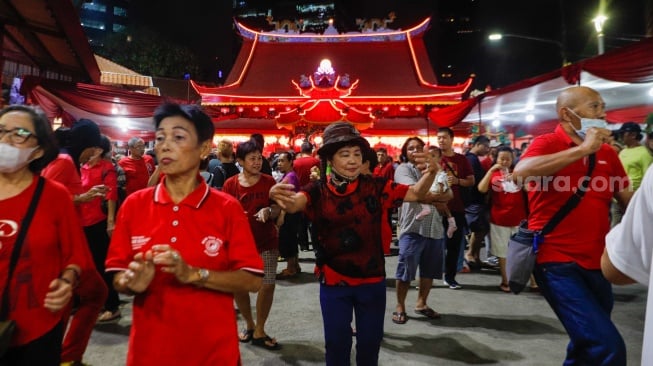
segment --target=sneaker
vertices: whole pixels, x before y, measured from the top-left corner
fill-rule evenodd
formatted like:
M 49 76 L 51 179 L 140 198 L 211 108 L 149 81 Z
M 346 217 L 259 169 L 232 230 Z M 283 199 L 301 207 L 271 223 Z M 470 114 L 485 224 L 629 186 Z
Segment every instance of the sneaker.
M 498 267 L 499 265 L 499 258 L 495 256 L 490 256 L 492 257 L 487 258 L 486 263 L 490 266 L 494 267 Z
M 462 287 L 457 281 L 453 280 L 444 280 L 443 283 L 451 289 L 462 289 Z

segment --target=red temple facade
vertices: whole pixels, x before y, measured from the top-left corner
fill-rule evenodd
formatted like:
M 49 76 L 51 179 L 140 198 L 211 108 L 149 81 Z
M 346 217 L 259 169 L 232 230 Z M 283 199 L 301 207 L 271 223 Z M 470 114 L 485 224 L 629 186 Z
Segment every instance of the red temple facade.
M 471 86 L 472 78 L 461 84 L 450 86 L 439 85 L 424 44 L 423 35 L 428 28 L 430 19 L 406 30 L 381 29 L 374 32 L 355 32 L 340 34 L 331 26 L 322 34 L 295 33 L 284 30 L 273 32 L 260 32 L 235 22 L 244 43 L 224 86 L 208 87 L 191 83 L 200 96 L 202 105 L 215 121 L 217 135 L 247 134 L 256 131 L 268 136 L 292 139 L 318 136 L 321 130 L 331 122 L 348 121 L 356 125 L 365 136 L 394 136 L 425 135 L 439 127 L 432 116 L 441 108 L 460 103 Z

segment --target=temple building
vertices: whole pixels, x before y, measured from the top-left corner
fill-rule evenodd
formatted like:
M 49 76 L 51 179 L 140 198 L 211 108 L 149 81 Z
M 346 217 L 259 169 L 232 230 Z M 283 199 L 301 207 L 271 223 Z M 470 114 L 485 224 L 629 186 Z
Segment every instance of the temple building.
M 202 105 L 214 119 L 217 135 L 246 135 L 256 131 L 266 135 L 269 144 L 284 147 L 299 144 L 306 138 L 319 145 L 321 132 L 326 125 L 338 121 L 352 122 L 374 145 L 380 142 L 391 145 L 400 145 L 408 135 L 434 135 L 439 124 L 435 123 L 437 111 L 449 105 L 459 104 L 468 93 L 473 79 L 451 86 L 439 85 L 425 47 L 423 36 L 429 26 L 430 18 L 406 30 L 388 28 L 391 19 L 367 19 L 359 31 L 339 34 L 332 24 L 321 34 L 300 31 L 296 26 L 286 25 L 284 21 L 277 22 L 272 31 L 258 31 L 238 21 L 236 27 L 242 39 L 243 45 L 224 86 L 211 87 L 192 82 L 193 87 L 200 96 Z

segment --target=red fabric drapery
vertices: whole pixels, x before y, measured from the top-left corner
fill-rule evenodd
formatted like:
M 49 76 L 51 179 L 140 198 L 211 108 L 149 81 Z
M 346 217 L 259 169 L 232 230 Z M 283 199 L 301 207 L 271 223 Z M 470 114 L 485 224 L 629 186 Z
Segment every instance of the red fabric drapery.
M 67 102 L 83 110 L 96 114 L 108 116 L 115 115 L 117 111 L 121 116 L 137 118 L 151 117 L 154 109 L 164 101 L 164 98 L 147 94 L 134 92 L 113 87 L 80 83 L 72 84 L 42 79 L 44 80 L 34 79 L 30 80 L 26 78 L 22 88 L 28 89 L 28 94 L 32 96 L 33 88 L 39 85 L 49 92 Z
M 580 62 L 582 69 L 595 75 L 608 80 L 633 83 L 638 83 L 653 82 L 653 38 L 647 38 L 635 43 Z
M 460 103 L 436 110 L 431 110 L 428 115 L 428 118 L 439 127 L 450 127 L 460 122 L 464 117 L 468 115 L 471 109 L 476 105 L 478 101 L 477 97 L 473 98 L 470 98 Z

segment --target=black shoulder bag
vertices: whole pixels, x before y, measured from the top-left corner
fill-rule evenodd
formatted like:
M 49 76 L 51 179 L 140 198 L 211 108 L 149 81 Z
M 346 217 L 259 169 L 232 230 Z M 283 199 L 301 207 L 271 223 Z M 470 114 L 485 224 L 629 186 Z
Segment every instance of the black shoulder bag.
M 27 233 L 30 224 L 39 201 L 40 197 L 45 181 L 44 177 L 39 177 L 35 191 L 25 216 L 22 221 L 12 252 L 9 267 L 6 284 L 2 296 L 2 304 L 0 310 L 0 357 L 4 355 L 12 341 L 12 337 L 16 327 L 15 321 L 8 319 L 9 311 L 9 289 L 14 270 L 21 253 L 22 245 Z
M 577 189 L 544 227 L 540 230 L 535 231 L 527 229 L 527 220 L 522 221 L 517 233 L 513 234 L 509 242 L 506 260 L 506 270 L 510 288 L 513 293 L 518 294 L 523 290 L 528 282 L 533 271 L 539 247 L 543 242 L 544 236 L 552 231 L 566 216 L 573 209 L 578 205 L 586 192 L 588 188 L 590 180 L 595 164 L 596 158 L 595 154 L 590 154 L 589 159 L 588 170 L 586 175 Z

